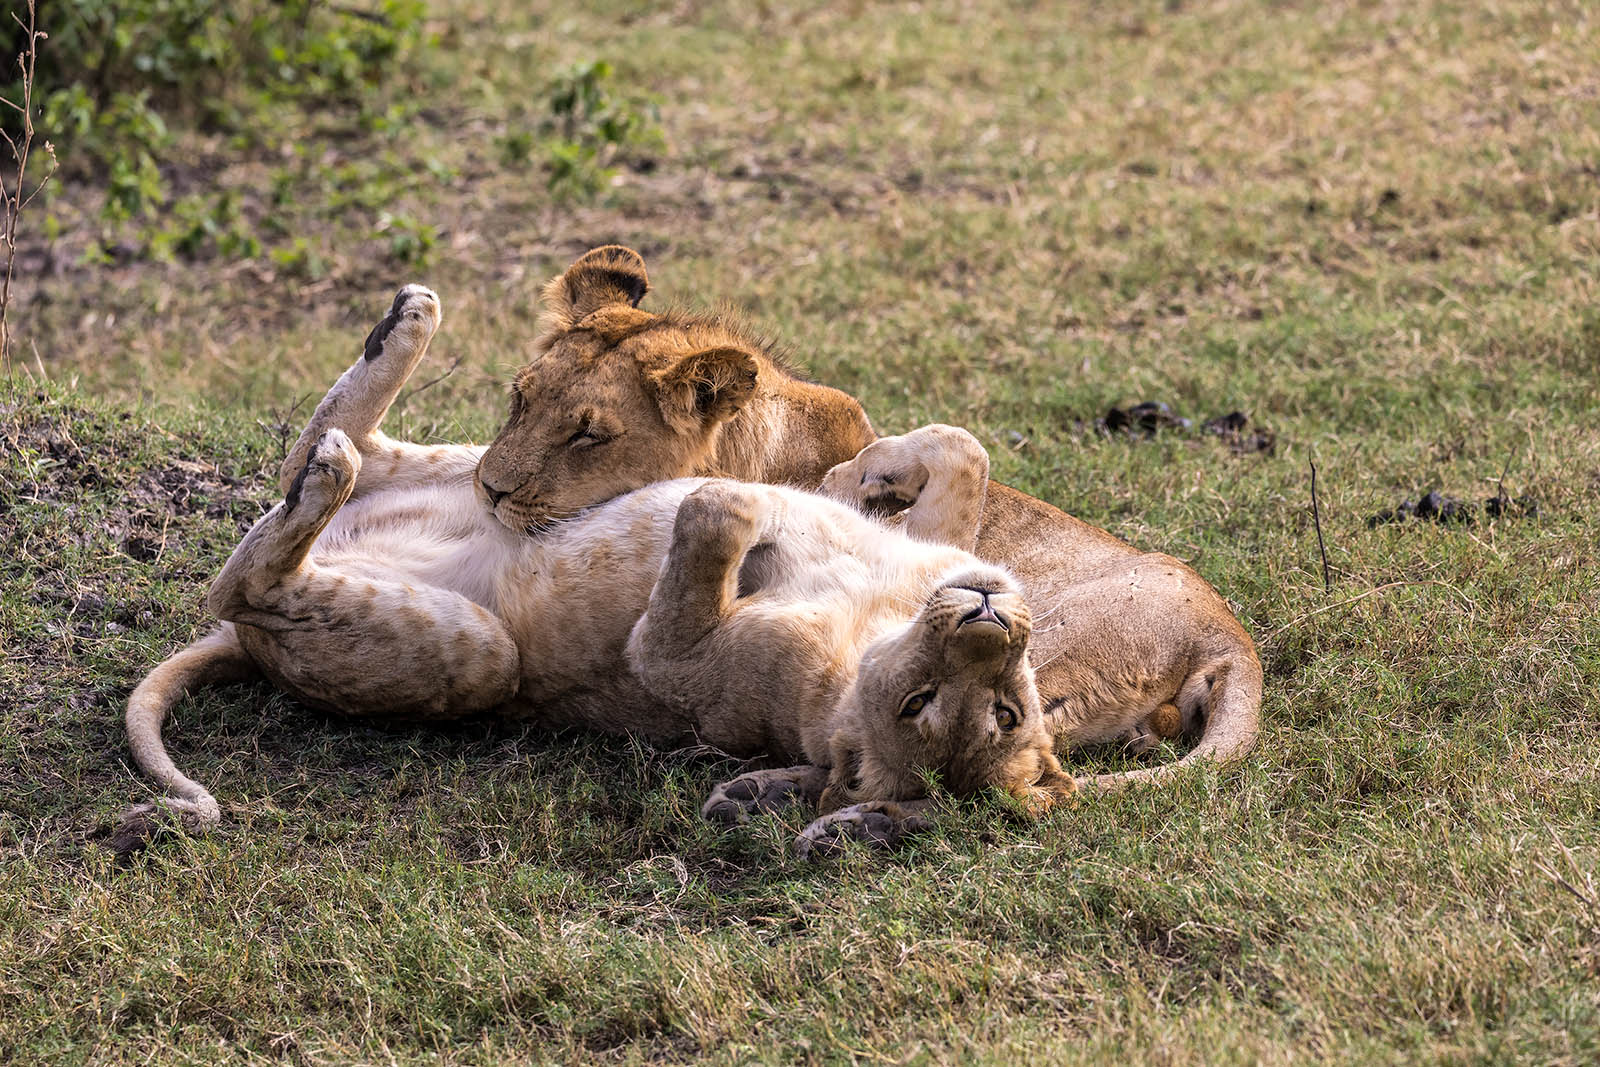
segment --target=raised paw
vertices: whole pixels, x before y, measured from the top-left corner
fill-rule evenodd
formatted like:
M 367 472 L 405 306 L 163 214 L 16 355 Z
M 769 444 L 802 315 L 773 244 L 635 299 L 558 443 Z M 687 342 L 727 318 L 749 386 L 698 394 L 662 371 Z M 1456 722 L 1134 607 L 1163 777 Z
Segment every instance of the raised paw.
M 858 841 L 872 848 L 887 849 L 897 847 L 907 836 L 931 829 L 932 823 L 927 818 L 907 811 L 898 804 L 883 802 L 867 802 L 842 808 L 812 822 L 797 838 L 795 844 L 796 855 L 802 860 L 826 858 L 842 852 L 849 841 Z
M 322 434 L 308 454 L 304 465 L 285 495 L 284 512 L 294 512 L 304 501 L 312 514 L 322 514 L 341 505 L 361 468 L 361 457 L 355 445 L 342 430 L 332 429 Z
M 928 480 L 929 470 L 918 458 L 915 441 L 908 446 L 910 435 L 882 438 L 865 448 L 852 459 L 830 469 L 821 486 L 822 493 L 869 514 L 893 514 L 909 507 L 917 501 Z
M 397 293 L 386 317 L 371 329 L 364 344 L 363 357 L 368 362 L 378 359 L 387 348 L 392 351 L 398 346 L 413 348 L 428 341 L 441 322 L 441 307 L 439 299 L 434 292 L 420 285 L 412 284 L 405 286 Z
M 760 487 L 722 481 L 711 481 L 691 492 L 680 505 L 674 528 L 674 540 L 684 544 L 699 543 L 707 548 L 737 556 L 757 542 L 773 520 L 774 501 L 772 493 Z
M 794 767 L 750 772 L 715 787 L 702 808 L 702 815 L 709 821 L 730 825 L 747 823 L 753 814 L 779 811 L 801 803 L 815 804 L 827 782 L 827 772 L 815 766 L 806 765 Z

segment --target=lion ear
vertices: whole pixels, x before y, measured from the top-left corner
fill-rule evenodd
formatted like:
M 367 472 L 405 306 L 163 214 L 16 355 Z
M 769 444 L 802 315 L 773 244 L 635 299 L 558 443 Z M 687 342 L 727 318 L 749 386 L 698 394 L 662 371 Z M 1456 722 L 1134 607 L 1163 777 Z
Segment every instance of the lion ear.
M 724 346 L 704 349 L 683 357 L 663 369 L 652 371 L 649 375 L 666 421 L 681 433 L 715 425 L 731 417 L 748 401 L 755 391 L 758 372 L 756 361 L 751 353 L 737 347 Z
M 570 329 L 594 311 L 611 304 L 624 304 L 636 308 L 650 287 L 643 257 L 633 250 L 619 245 L 609 245 L 588 251 L 562 274 L 546 285 L 543 296 L 548 328 L 559 330 Z

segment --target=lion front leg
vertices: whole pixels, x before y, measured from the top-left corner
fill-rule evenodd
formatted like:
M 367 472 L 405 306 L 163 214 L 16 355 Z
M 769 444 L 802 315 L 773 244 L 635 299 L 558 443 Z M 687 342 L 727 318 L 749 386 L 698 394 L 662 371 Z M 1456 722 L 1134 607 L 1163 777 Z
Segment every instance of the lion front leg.
M 820 491 L 868 514 L 891 515 L 906 533 L 921 540 L 952 545 L 969 551 L 974 548 L 987 494 L 989 462 L 986 450 L 968 431 L 942 424 L 932 424 L 903 435 L 882 438 L 863 449 L 856 457 L 829 470 Z
M 361 355 L 326 394 L 280 468 L 280 490 L 286 494 L 318 442 L 329 429 L 343 431 L 363 459 L 360 482 L 351 491 L 357 497 L 379 489 L 430 482 L 464 474 L 474 468 L 482 449 L 457 445 L 428 446 L 393 440 L 378 428 L 405 382 L 423 358 L 442 318 L 438 296 L 421 285 L 406 285 L 396 295 L 387 314 L 368 334 Z
M 702 807 L 702 815 L 709 821 L 731 825 L 746 823 L 754 814 L 774 812 L 802 804 L 815 806 L 827 784 L 829 771 L 810 764 L 793 767 L 752 771 L 716 786 Z
M 703 639 L 728 619 L 737 601 L 740 564 L 768 526 L 775 503 L 772 493 L 759 487 L 712 480 L 683 499 L 676 516 L 671 544 L 644 616 L 637 622 L 629 644 L 629 656 L 648 688 L 664 699 L 675 699 L 675 694 L 692 691 L 703 673 L 698 657 Z
M 876 849 L 889 849 L 899 846 L 907 837 L 931 829 L 934 822 L 924 814 L 931 809 L 933 802 L 927 799 L 907 801 L 868 801 L 841 808 L 814 820 L 795 840 L 795 853 L 801 860 L 825 858 L 839 854 L 851 840 Z

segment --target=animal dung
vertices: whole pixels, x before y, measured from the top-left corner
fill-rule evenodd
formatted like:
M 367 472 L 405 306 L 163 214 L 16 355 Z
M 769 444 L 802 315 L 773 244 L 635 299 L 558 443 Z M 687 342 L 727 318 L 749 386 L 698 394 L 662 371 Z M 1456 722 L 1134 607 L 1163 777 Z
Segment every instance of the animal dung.
M 1094 425 L 1105 434 L 1120 433 L 1148 438 L 1165 431 L 1194 431 L 1193 420 L 1175 415 L 1168 404 L 1154 401 L 1145 401 L 1126 408 L 1112 407 Z M 1259 428 L 1249 433 L 1249 417 L 1236 410 L 1207 420 L 1199 426 L 1199 432 L 1220 438 L 1237 455 L 1275 452 L 1276 436 L 1272 431 Z
M 1476 521 L 1479 505 L 1448 496 L 1436 489 L 1417 500 L 1407 499 L 1395 508 L 1381 511 L 1369 517 L 1367 523 L 1369 529 L 1386 524 L 1404 522 L 1411 519 L 1434 522 L 1443 525 L 1469 525 Z M 1488 518 L 1532 518 L 1538 514 L 1538 501 L 1529 494 L 1512 498 L 1502 489 L 1495 495 L 1485 499 L 1481 508 Z

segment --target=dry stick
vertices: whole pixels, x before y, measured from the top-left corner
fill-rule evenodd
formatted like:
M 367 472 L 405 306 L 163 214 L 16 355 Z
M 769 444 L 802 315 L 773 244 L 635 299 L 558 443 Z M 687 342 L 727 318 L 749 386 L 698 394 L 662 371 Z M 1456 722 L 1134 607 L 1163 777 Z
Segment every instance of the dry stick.
M 443 373 L 417 386 L 402 393 L 399 397 L 395 406 L 403 411 L 407 402 L 413 397 L 451 376 L 459 367 L 464 357 L 458 355 Z
M 53 145 L 46 141 L 44 148 L 51 161 L 50 169 L 31 194 L 24 198 L 23 193 L 27 164 L 33 140 L 32 99 L 37 56 L 37 42 L 47 35 L 36 30 L 36 0 L 28 0 L 27 8 L 29 17 L 27 25 L 12 11 L 11 17 L 27 34 L 27 48 L 16 60 L 21 71 L 22 104 L 3 97 L 0 102 L 23 115 L 20 142 L 0 128 L 0 134 L 4 138 L 16 163 L 15 190 L 7 193 L 0 185 L 0 200 L 5 204 L 5 220 L 0 235 L 6 246 L 6 255 L 3 281 L 0 285 L 0 356 L 3 360 L 9 388 L 15 400 L 16 385 L 10 353 L 11 337 L 8 315 L 16 247 L 17 222 L 22 210 L 27 207 L 49 181 L 56 169 Z
M 278 420 L 270 425 L 257 419 L 258 425 L 277 434 L 280 442 L 280 460 L 287 457 L 288 447 L 288 440 L 291 430 L 289 419 L 293 418 L 296 411 L 309 399 L 312 394 L 306 394 L 298 398 L 290 408 L 281 418 L 277 418 L 277 412 L 274 408 L 268 413 Z
M 1509 503 L 1509 498 L 1504 490 L 1504 478 L 1509 471 L 1509 467 L 1516 453 L 1512 451 L 1508 456 L 1497 481 L 1496 499 L 1501 500 L 1500 506 L 1504 509 Z
M 1310 461 L 1311 479 L 1311 491 L 1314 519 L 1322 565 L 1325 589 L 1325 593 L 1331 593 L 1331 582 L 1328 559 L 1320 523 L 1320 511 L 1317 490 L 1317 471 L 1314 461 Z

